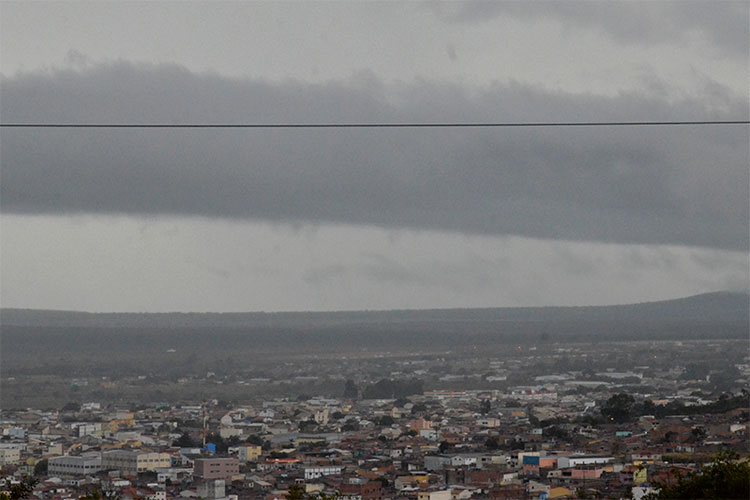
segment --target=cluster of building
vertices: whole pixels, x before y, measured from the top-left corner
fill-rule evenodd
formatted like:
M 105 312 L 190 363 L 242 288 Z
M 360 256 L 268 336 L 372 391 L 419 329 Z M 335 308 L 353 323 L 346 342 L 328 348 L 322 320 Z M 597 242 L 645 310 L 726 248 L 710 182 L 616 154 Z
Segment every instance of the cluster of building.
M 746 453 L 748 407 L 721 413 L 664 417 L 642 416 L 623 423 L 594 423 L 598 405 L 586 397 L 560 397 L 548 391 L 517 388 L 511 391 L 434 391 L 397 399 L 359 400 L 277 398 L 238 406 L 213 401 L 197 405 L 155 405 L 125 410 L 92 402 L 62 411 L 3 411 L 0 415 L 3 433 L 0 443 L 0 465 L 5 485 L 29 475 L 38 479 L 32 495 L 39 500 L 69 500 L 95 489 L 123 499 L 167 500 L 176 498 L 281 500 L 290 495 L 290 487 L 309 495 L 336 495 L 343 500 L 476 500 L 576 498 L 584 494 L 609 498 L 640 498 L 659 484 L 700 467 L 723 449 Z

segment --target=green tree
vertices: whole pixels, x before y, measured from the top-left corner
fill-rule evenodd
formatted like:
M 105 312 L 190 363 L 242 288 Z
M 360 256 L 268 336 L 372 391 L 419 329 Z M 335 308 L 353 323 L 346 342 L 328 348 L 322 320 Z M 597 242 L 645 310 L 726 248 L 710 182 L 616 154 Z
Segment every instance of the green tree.
M 7 485 L 0 493 L 0 500 L 23 500 L 28 498 L 32 493 L 37 481 L 29 477 L 25 477 L 19 483 Z
M 85 494 L 85 495 L 79 497 L 79 500 L 105 500 L 100 490 L 96 489 L 93 489 Z
M 682 374 L 680 378 L 684 380 L 705 380 L 710 372 L 710 365 L 706 362 L 699 362 L 697 363 L 690 363 L 686 365 L 685 370 Z
M 47 475 L 48 469 L 48 459 L 42 459 L 35 463 L 33 475 L 36 476 L 43 476 Z
M 227 453 L 230 444 L 227 439 L 222 438 L 220 434 L 215 432 L 211 432 L 207 437 L 207 443 L 214 444 L 216 448 L 216 453 L 219 454 Z
M 307 500 L 307 495 L 304 488 L 299 485 L 291 485 L 288 490 L 287 494 L 285 496 L 287 500 Z
M 344 422 L 342 426 L 341 430 L 345 432 L 352 431 L 356 431 L 360 429 L 360 426 L 356 419 L 352 418 L 347 418 Z
M 427 406 L 423 403 L 420 402 L 413 405 L 411 411 L 412 414 L 416 414 L 418 413 L 427 411 Z
M 80 403 L 74 402 L 67 402 L 61 409 L 61 411 L 66 412 L 79 412 L 81 407 Z
M 698 442 L 704 439 L 706 435 L 706 430 L 702 427 L 694 427 L 691 431 L 691 437 L 692 441 L 697 442 Z
M 78 500 L 121 500 L 119 493 L 114 489 L 109 489 L 101 490 L 97 488 L 94 488 L 87 491 L 84 495 L 80 496 Z
M 623 423 L 631 421 L 634 416 L 634 410 L 635 400 L 631 395 L 623 393 L 619 393 L 612 396 L 606 401 L 601 410 L 601 412 L 607 421 L 618 423 Z
M 715 391 L 720 391 L 729 390 L 734 386 L 740 387 L 743 385 L 736 383 L 737 379 L 742 379 L 742 375 L 738 368 L 733 364 L 729 364 L 723 367 L 718 371 L 711 373 L 709 377 L 711 385 Z
M 363 392 L 362 397 L 365 399 L 392 399 L 405 398 L 411 395 L 419 394 L 423 394 L 424 390 L 423 387 L 424 383 L 421 379 L 402 380 L 382 379 L 377 382 L 366 387 Z
M 197 442 L 187 432 L 183 432 L 180 437 L 173 442 L 173 446 L 178 446 L 182 448 L 191 448 L 199 446 Z
M 376 421 L 376 425 L 381 426 L 390 426 L 394 424 L 395 420 L 392 416 L 388 415 L 386 415 L 379 417 Z
M 298 427 L 300 432 L 312 432 L 319 426 L 312 416 L 307 420 L 300 422 Z
M 546 440 L 550 438 L 561 440 L 566 440 L 570 438 L 568 431 L 564 428 L 556 425 L 552 425 L 543 429 L 543 434 Z
M 337 500 L 339 497 L 339 495 L 335 494 L 328 495 L 321 492 L 315 493 L 306 493 L 305 488 L 300 485 L 290 485 L 288 492 L 284 497 L 288 500 Z
M 357 399 L 359 392 L 353 380 L 351 379 L 346 379 L 343 395 L 343 399 Z
M 442 441 L 439 445 L 439 449 L 440 453 L 445 453 L 453 449 L 453 445 L 450 443 L 446 441 Z
M 713 463 L 699 472 L 689 474 L 684 477 L 679 477 L 675 485 L 654 484 L 661 489 L 658 493 L 647 495 L 647 500 L 679 500 L 686 499 L 729 500 L 740 499 L 745 500 L 750 497 L 750 463 L 746 460 L 739 460 L 737 454 L 728 452 L 717 455 Z
M 483 399 L 480 403 L 480 410 L 481 414 L 485 415 L 491 411 L 491 401 L 488 399 Z
M 253 435 L 249 435 L 246 439 L 246 442 L 249 444 L 261 446 L 263 445 L 263 440 L 261 436 L 255 434 L 251 434 Z

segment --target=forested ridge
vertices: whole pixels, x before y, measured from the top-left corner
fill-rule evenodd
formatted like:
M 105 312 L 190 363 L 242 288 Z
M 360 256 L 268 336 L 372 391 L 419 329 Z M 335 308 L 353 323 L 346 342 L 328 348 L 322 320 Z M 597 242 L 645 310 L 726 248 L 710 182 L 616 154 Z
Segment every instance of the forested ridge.
M 489 344 L 635 340 L 681 340 L 746 338 L 749 330 L 747 293 L 721 292 L 668 301 L 619 306 L 467 309 L 302 313 L 233 313 L 93 314 L 73 312 L 6 309 L 2 311 L 3 357 L 14 356 L 72 353 L 97 355 L 113 352 L 135 354 L 176 349 L 203 352 L 241 351 L 270 352 L 278 351 L 331 352 L 366 349 L 381 350 L 442 349 L 467 348 Z

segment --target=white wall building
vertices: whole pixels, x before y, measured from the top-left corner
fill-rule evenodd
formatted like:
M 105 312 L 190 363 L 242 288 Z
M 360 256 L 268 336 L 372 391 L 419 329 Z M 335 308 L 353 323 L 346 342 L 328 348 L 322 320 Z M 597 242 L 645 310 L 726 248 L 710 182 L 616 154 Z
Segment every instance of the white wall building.
M 10 428 L 3 429 L 3 436 L 7 436 L 13 439 L 25 439 L 26 435 L 25 429 L 18 427 L 12 427 Z
M 208 499 L 217 499 L 225 497 L 225 480 L 218 479 L 199 483 L 197 490 L 199 498 Z
M 309 467 L 304 469 L 304 474 L 305 480 L 317 479 L 324 476 L 335 475 L 341 474 L 344 468 L 343 466 L 322 466 L 320 467 Z
M 452 455 L 451 458 L 451 466 L 471 466 L 477 464 L 477 455 Z
M 436 441 L 440 439 L 440 431 L 435 429 L 424 429 L 420 431 L 419 436 L 431 441 Z
M 580 455 L 580 456 L 571 455 L 573 456 L 557 456 L 558 464 L 558 468 L 561 469 L 586 465 L 603 465 L 614 461 L 614 457 L 608 456 Z
M 68 456 L 53 457 L 48 459 L 48 475 L 53 476 L 57 475 L 68 476 L 87 475 L 94 474 L 102 469 L 101 464 L 101 456 L 97 453 L 96 455 Z
M 7 448 L 5 449 L 0 449 L 0 466 L 11 465 L 16 464 L 20 462 L 20 449 Z
M 445 490 L 423 491 L 418 492 L 417 500 L 451 500 L 452 496 L 452 493 L 450 489 L 443 489 Z
M 74 423 L 71 427 L 77 434 L 78 437 L 82 437 L 86 435 L 95 435 L 102 436 L 102 423 Z
M 161 484 L 166 482 L 166 480 L 170 480 L 172 482 L 177 482 L 183 477 L 192 474 L 193 470 L 192 468 L 181 468 L 176 467 L 172 468 L 159 468 L 155 470 L 157 477 L 157 482 Z

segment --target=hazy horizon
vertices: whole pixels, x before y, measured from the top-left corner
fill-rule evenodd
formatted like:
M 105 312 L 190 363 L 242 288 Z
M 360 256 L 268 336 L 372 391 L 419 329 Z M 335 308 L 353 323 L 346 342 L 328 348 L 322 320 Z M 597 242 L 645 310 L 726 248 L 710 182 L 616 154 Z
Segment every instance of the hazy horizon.
M 747 123 L 733 125 L 613 127 L 334 129 L 77 129 L 0 128 L 2 183 L 0 187 L 0 291 L 3 307 L 97 311 L 265 311 L 399 309 L 619 304 L 687 296 L 714 290 L 750 288 L 750 146 Z M 54 2 L 0 2 L 0 114 L 3 123 L 437 123 L 456 122 L 747 121 L 750 117 L 750 5 L 746 2 L 200 2 Z
M 750 295 L 750 290 L 716 290 L 687 296 L 670 297 L 646 301 L 639 301 L 627 303 L 562 305 L 550 304 L 532 306 L 528 305 L 510 306 L 499 305 L 486 307 L 454 307 L 406 309 L 368 309 L 304 310 L 282 310 L 272 311 L 268 310 L 222 311 L 213 311 L 209 310 L 201 311 L 159 311 L 155 312 L 141 311 L 94 311 L 59 309 L 47 309 L 16 307 L 1 307 L 0 310 L 34 311 L 62 313 L 79 313 L 96 315 L 119 314 L 228 314 L 257 314 L 312 313 L 366 313 L 412 311 L 455 310 L 470 309 L 529 309 L 552 308 L 564 308 L 613 307 L 676 301 L 698 297 L 725 294 Z

